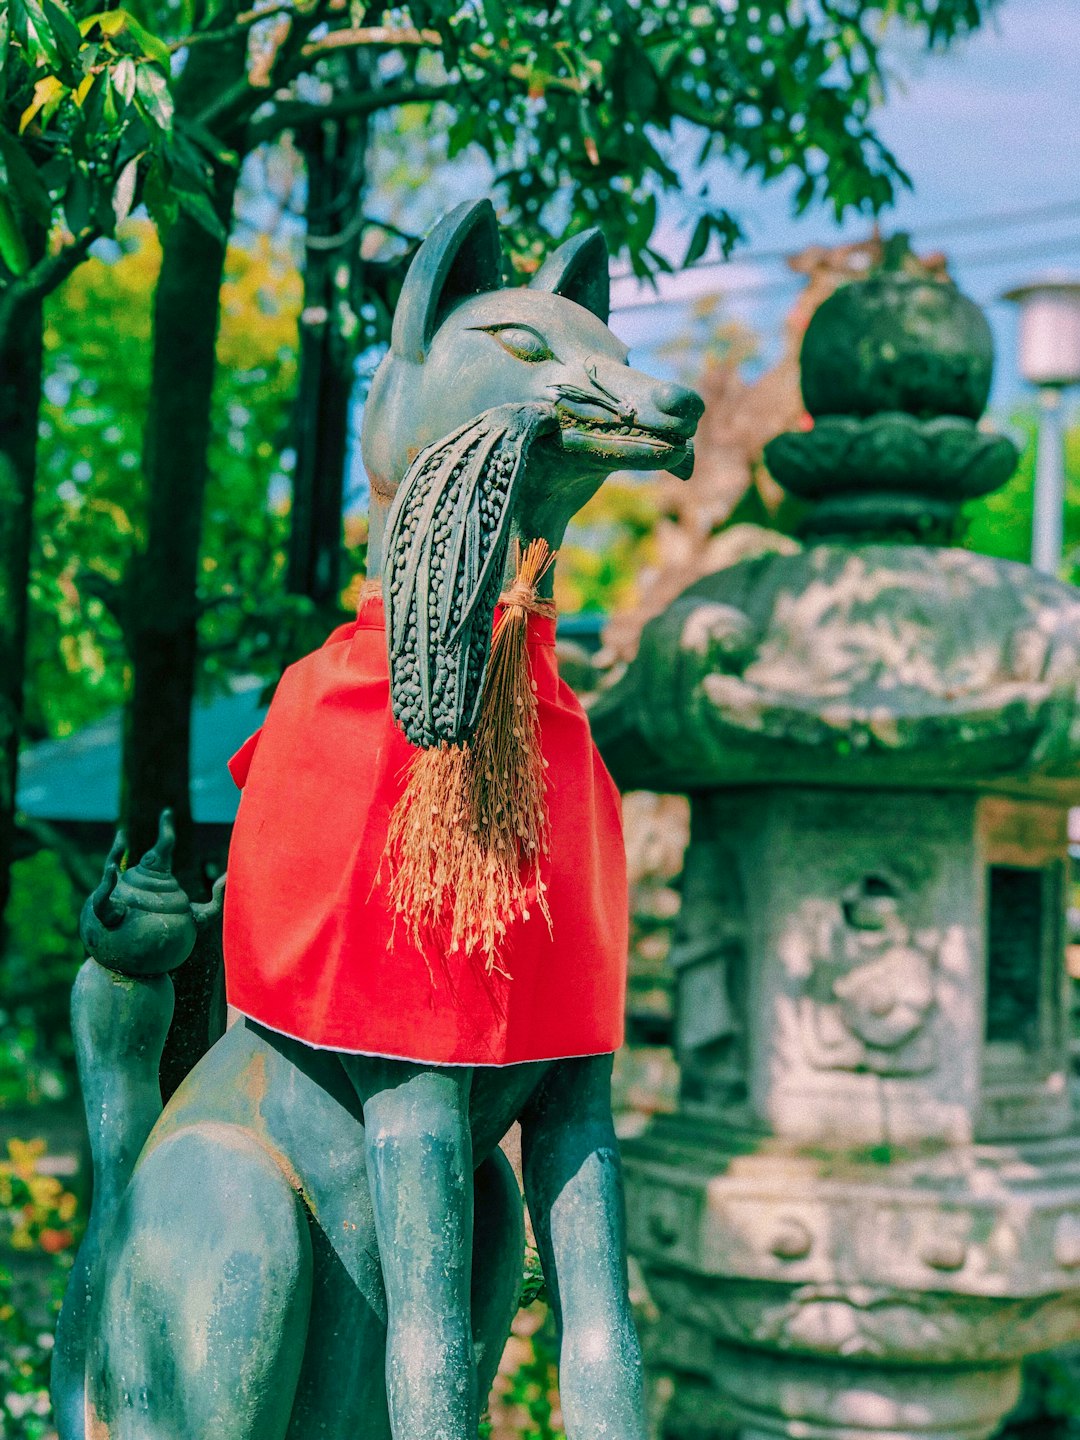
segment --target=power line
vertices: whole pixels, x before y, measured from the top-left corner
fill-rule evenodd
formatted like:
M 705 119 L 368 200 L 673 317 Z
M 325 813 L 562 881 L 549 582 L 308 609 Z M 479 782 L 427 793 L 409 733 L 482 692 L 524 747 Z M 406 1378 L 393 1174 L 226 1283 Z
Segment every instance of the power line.
M 972 217 L 960 217 L 936 223 L 930 222 L 911 227 L 911 233 L 930 233 L 938 235 L 977 233 L 985 230 L 1007 228 L 1030 221 L 1044 221 L 1067 218 L 1080 212 L 1080 198 L 1008 211 L 998 211 Z
M 949 265 L 959 271 L 1040 258 L 1080 249 L 1080 232 L 1057 237 L 1048 237 L 1022 245 L 979 251 L 969 255 L 949 255 Z M 695 300 L 726 294 L 730 299 L 756 298 L 788 291 L 795 287 L 801 277 L 792 273 L 786 276 L 752 285 L 738 286 L 726 291 L 723 286 L 704 295 L 666 298 L 658 295 L 611 306 L 614 313 L 630 313 L 652 309 L 660 305 L 689 304 Z M 791 252 L 760 252 L 755 256 L 745 256 L 745 263 L 763 264 L 772 261 L 786 260 Z M 719 269 L 736 262 L 712 262 L 705 267 L 689 266 L 682 273 L 691 273 L 698 268 Z M 998 296 L 978 303 L 985 304 L 998 303 Z M 1073 202 L 1075 208 L 1080 214 L 1080 202 Z M 1042 207 L 1043 212 L 1049 211 L 1052 207 Z M 1056 213 L 1061 207 L 1054 207 Z M 1017 216 L 1022 212 L 1012 212 Z
M 990 212 L 974 216 L 956 216 L 941 221 L 897 226 L 898 230 L 914 235 L 930 234 L 936 236 L 975 234 L 997 229 L 1005 229 L 1029 222 L 1045 223 L 1080 215 L 1080 196 L 1069 200 L 1028 207 Z M 790 249 L 773 249 L 740 252 L 730 257 L 703 258 L 684 268 L 683 273 L 723 269 L 732 264 L 765 264 L 785 261 L 797 252 Z M 825 249 L 829 242 L 820 242 Z M 629 278 L 625 275 L 616 278 Z
M 705 300 L 723 296 L 729 299 L 755 298 L 792 291 L 803 278 L 793 273 L 776 280 L 727 289 L 720 285 L 715 290 L 695 295 L 668 297 L 656 295 L 634 301 L 612 304 L 611 309 L 612 314 L 625 314 L 654 309 L 660 306 L 688 305 L 700 300 Z
M 959 268 L 970 268 L 1035 258 L 1080 248 L 1080 232 L 1055 238 L 1049 238 L 1014 247 L 978 252 L 967 257 L 959 256 L 950 261 Z

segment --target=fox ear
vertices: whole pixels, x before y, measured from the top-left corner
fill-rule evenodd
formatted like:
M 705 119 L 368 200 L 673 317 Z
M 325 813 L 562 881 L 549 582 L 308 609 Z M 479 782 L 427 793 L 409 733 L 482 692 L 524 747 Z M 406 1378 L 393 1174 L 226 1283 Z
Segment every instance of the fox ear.
M 576 302 L 595 314 L 606 323 L 609 317 L 610 302 L 609 255 L 605 237 L 598 228 L 591 228 L 572 237 L 552 251 L 530 283 L 530 288 L 550 291 Z
M 391 348 L 400 358 L 422 364 L 446 308 L 454 301 L 498 288 L 500 281 L 500 238 L 495 213 L 489 199 L 460 203 L 437 223 L 417 252 L 409 268 L 393 319 Z

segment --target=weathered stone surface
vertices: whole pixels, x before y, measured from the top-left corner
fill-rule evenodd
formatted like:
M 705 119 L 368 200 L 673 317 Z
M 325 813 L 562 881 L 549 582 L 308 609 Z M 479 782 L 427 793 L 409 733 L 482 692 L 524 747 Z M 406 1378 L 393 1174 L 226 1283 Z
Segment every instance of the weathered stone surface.
M 644 627 L 635 659 L 590 711 L 595 735 L 620 784 L 690 794 L 691 831 L 672 953 L 682 1088 L 678 1113 L 656 1118 L 626 1148 L 631 1244 L 662 1317 L 651 1353 L 677 1379 L 670 1440 L 738 1433 L 745 1440 L 987 1440 L 1016 1398 L 1022 1357 L 1080 1336 L 1080 1123 L 1071 1099 L 1063 985 L 1067 807 L 1080 798 L 1080 593 L 1019 565 L 912 541 L 946 534 L 962 498 L 1002 482 L 1014 462 L 1011 445 L 975 430 L 991 372 L 986 323 L 956 292 L 907 270 L 847 286 L 823 307 L 803 346 L 804 393 L 819 422 L 766 447 L 775 475 L 810 502 L 805 547 L 752 555 L 695 582 Z
M 1010 1144 L 980 1144 L 961 1151 L 930 1145 L 886 1149 L 814 1147 L 683 1114 L 656 1118 L 645 1135 L 627 1144 L 631 1247 L 648 1275 L 653 1300 L 685 1322 L 735 1341 L 819 1354 L 858 1353 L 922 1364 L 1015 1359 L 1073 1337 L 1077 1326 L 1073 1251 L 1063 1246 L 1075 1208 L 1080 1162 L 1073 1137 Z M 903 1318 L 916 1310 L 927 1317 L 922 1329 Z M 843 1339 L 848 1329 L 866 1331 L 865 1341 Z M 694 1295 L 693 1313 L 684 1305 Z
M 914 496 L 923 501 L 946 498 L 954 508 L 956 500 L 974 498 L 999 488 L 1015 470 L 1016 450 L 1009 438 L 981 431 L 972 420 L 946 414 L 923 421 L 904 412 L 890 411 L 863 418 L 841 415 L 820 416 L 810 432 L 794 431 L 778 436 L 766 446 L 770 473 L 790 493 L 815 501 L 840 493 L 850 508 L 853 494 Z
M 791 554 L 768 554 L 733 565 L 694 584 L 643 630 L 638 659 L 617 685 L 599 697 L 589 714 L 594 733 L 618 781 L 627 788 L 694 790 L 744 783 L 802 782 L 838 785 L 1015 785 L 1019 776 L 1036 791 L 1067 799 L 1079 795 L 1080 724 L 1075 713 L 1080 673 L 1080 594 L 1022 565 L 961 551 L 893 544 L 849 545 L 822 543 Z
M 869 1370 L 855 1361 L 850 1364 L 771 1356 L 767 1351 L 717 1344 L 709 1347 L 706 1361 L 712 1374 L 723 1378 L 718 1389 L 693 1390 L 689 1414 L 677 1398 L 672 1417 L 672 1440 L 718 1440 L 736 1427 L 739 1440 L 988 1440 L 1020 1394 L 1019 1366 L 974 1366 L 938 1371 L 900 1366 Z
M 882 265 L 861 281 L 842 286 L 818 308 L 807 327 L 800 358 L 803 397 L 811 415 L 876 415 L 890 411 L 906 411 L 915 416 L 949 414 L 977 419 L 988 401 L 993 365 L 992 331 L 980 309 L 949 281 L 929 271 L 909 251 L 905 237 L 900 234 L 887 243 Z

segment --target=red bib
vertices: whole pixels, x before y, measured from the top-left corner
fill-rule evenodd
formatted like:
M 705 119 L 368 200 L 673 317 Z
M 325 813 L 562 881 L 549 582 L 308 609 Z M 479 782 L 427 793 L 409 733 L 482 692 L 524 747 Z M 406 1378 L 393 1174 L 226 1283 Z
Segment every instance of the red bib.
M 230 761 L 230 771 L 243 792 L 230 848 L 224 927 L 228 1001 L 254 1021 L 315 1046 L 441 1064 L 497 1065 L 611 1052 L 622 1043 L 628 937 L 627 881 L 618 792 L 599 757 L 578 699 L 557 674 L 553 621 L 529 616 L 529 655 L 537 692 L 542 747 L 548 766 L 551 853 L 543 865 L 552 930 L 534 903 L 528 920 L 513 922 L 498 957 L 508 976 L 486 973 L 483 956 L 413 948 L 389 909 L 381 868 L 390 812 L 402 791 L 412 748 L 392 721 L 382 601 L 374 597 L 363 604 L 357 620 L 334 631 L 322 648 L 285 670 L 263 726 Z

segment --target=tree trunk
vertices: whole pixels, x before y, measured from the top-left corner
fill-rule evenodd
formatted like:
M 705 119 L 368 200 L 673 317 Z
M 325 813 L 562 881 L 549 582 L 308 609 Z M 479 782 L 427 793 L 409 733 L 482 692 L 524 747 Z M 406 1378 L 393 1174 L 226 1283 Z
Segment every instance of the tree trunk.
M 174 868 L 192 898 L 206 895 L 206 881 L 192 826 L 190 791 L 191 719 L 197 672 L 198 578 L 220 301 L 226 246 L 182 211 L 165 240 L 154 306 L 152 374 L 144 450 L 147 509 L 145 549 L 131 562 L 124 591 L 125 629 L 133 679 L 125 720 L 123 768 L 123 808 L 131 851 L 136 857 L 154 842 L 160 810 L 173 809 L 177 836 Z M 215 1038 L 215 998 L 219 993 L 220 948 L 209 935 L 175 976 L 176 1010 L 162 1064 L 162 1083 L 166 1098 Z M 243 39 L 235 45 L 194 47 L 177 88 L 177 112 L 192 113 L 244 74 Z M 212 202 L 225 231 L 229 230 L 238 175 L 235 168 L 220 166 Z
M 176 874 L 193 898 L 205 893 L 205 881 L 193 832 L 190 795 L 191 719 L 197 672 L 197 587 L 219 309 L 226 246 L 182 214 L 166 239 L 154 310 L 154 352 L 144 463 L 147 486 L 146 547 L 131 563 L 125 600 L 126 628 L 133 683 L 125 721 L 124 758 L 124 810 L 131 852 L 136 857 L 154 842 L 161 809 L 172 808 L 177 831 Z M 163 1086 L 169 1092 L 212 1042 L 210 1011 L 218 960 L 201 947 L 175 975 L 176 1013 L 162 1066 Z M 217 197 L 219 214 L 229 216 L 234 186 L 226 183 Z
M 15 797 L 19 746 L 22 726 L 36 450 L 43 351 L 43 311 L 39 299 L 18 307 L 0 338 L 0 918 L 8 900 L 15 839 Z
M 183 214 L 166 239 L 154 308 L 154 344 L 150 402 L 144 449 L 147 502 L 145 550 L 132 560 L 125 607 L 127 637 L 134 677 L 125 738 L 125 811 L 131 848 L 141 853 L 154 842 L 160 809 L 172 807 L 178 831 L 178 869 L 190 871 L 193 855 L 189 788 L 191 709 L 196 673 L 197 643 L 197 584 L 219 308 L 226 246 Z
M 296 454 L 287 578 L 288 589 L 323 604 L 334 604 L 339 593 L 343 499 L 356 349 L 343 324 L 343 301 L 351 290 L 350 272 L 359 246 L 353 223 L 359 216 L 366 131 L 359 121 L 330 121 L 299 133 L 297 139 L 306 159 L 308 183 L 304 302 L 301 318 L 299 380 L 295 411 Z

